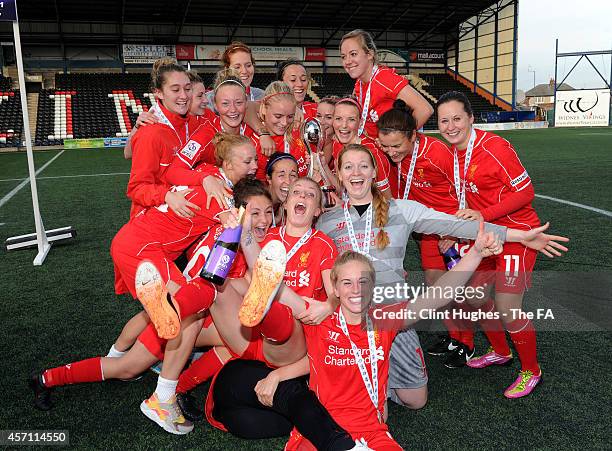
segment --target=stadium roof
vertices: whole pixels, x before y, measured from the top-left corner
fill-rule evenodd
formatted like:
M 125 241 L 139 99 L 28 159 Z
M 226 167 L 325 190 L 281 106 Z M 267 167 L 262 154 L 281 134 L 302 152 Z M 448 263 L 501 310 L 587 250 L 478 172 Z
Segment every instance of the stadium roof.
M 60 41 L 69 45 L 86 44 L 117 44 L 121 42 L 156 43 L 213 43 L 224 44 L 233 39 L 243 39 L 252 44 L 334 46 L 345 31 L 361 27 L 372 32 L 377 40 L 386 46 L 425 47 L 433 40 L 440 48 L 457 39 L 460 24 L 467 19 L 500 3 L 489 0 L 421 0 L 417 1 L 353 0 L 309 0 L 298 2 L 267 0 L 106 0 L 102 1 L 72 0 L 18 0 L 18 9 L 24 43 L 41 44 Z M 1 27 L 0 34 L 3 40 L 10 39 L 10 27 Z M 256 29 L 273 28 L 273 33 L 260 35 Z

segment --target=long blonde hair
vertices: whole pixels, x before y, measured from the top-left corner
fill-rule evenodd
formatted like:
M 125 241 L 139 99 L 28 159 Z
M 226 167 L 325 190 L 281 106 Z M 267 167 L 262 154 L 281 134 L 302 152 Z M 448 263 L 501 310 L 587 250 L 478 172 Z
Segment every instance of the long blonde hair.
M 291 101 L 295 109 L 296 101 L 291 89 L 287 84 L 281 81 L 274 81 L 267 86 L 262 99 L 259 110 L 259 115 L 262 120 L 265 120 L 265 116 L 267 108 L 272 102 L 276 102 L 280 100 L 287 100 Z M 290 124 L 285 132 L 285 139 L 291 146 L 293 143 L 292 132 L 293 128 L 293 124 Z
M 383 195 L 374 182 L 371 182 L 371 191 L 373 198 L 372 204 L 374 212 L 374 224 L 379 230 L 375 239 L 375 246 L 380 250 L 384 249 L 389 245 L 390 241 L 388 234 L 384 229 L 388 222 L 389 216 L 389 202 Z M 368 155 L 374 168 L 377 169 L 376 161 L 371 152 L 366 146 L 359 144 L 349 144 L 344 146 L 338 157 L 338 170 L 341 169 L 343 156 L 350 151 L 362 152 Z

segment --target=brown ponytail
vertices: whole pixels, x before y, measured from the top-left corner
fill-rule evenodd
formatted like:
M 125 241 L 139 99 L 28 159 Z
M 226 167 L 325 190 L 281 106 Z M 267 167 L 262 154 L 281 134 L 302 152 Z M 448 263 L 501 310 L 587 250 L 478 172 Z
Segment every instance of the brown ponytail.
M 177 62 L 174 58 L 167 57 L 163 57 L 155 61 L 152 68 L 151 75 L 151 88 L 154 90 L 161 90 L 166 80 L 166 74 L 172 72 L 187 72 L 187 69 L 179 64 Z
M 373 202 L 372 202 L 374 213 L 374 224 L 379 230 L 379 231 L 375 238 L 375 245 L 379 250 L 383 250 L 389 245 L 390 241 L 388 234 L 384 229 L 385 225 L 388 223 L 389 215 L 389 201 L 385 199 L 378 187 L 373 183 L 371 188 L 373 197 Z

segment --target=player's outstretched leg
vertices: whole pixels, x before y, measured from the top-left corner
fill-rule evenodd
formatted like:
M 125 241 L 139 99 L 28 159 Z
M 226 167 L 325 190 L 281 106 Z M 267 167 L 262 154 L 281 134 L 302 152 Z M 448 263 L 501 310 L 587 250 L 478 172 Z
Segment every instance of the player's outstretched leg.
M 167 339 L 173 339 L 180 333 L 180 314 L 179 307 L 168 294 L 165 283 L 158 270 L 153 263 L 144 260 L 138 267 L 136 272 L 135 281 L 137 297 L 142 304 L 157 332 L 160 338 Z
M 283 280 L 287 259 L 285 247 L 279 240 L 272 240 L 263 247 L 255 264 L 251 283 L 246 293 L 241 307 L 239 311 L 239 317 L 241 324 L 247 327 L 253 327 L 259 324 L 266 314 Z

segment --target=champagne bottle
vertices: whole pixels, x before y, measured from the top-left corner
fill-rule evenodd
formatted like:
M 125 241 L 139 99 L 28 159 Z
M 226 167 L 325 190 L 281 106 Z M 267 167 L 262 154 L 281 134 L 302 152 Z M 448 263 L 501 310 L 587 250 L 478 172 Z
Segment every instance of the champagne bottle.
M 461 258 L 458 252 L 455 248 L 455 246 L 451 247 L 443 254 L 443 258 L 446 265 L 447 270 L 449 270 L 456 266 L 459 261 L 461 260 Z
M 241 206 L 238 214 L 239 222 L 238 226 L 234 228 L 225 228 L 217 240 L 216 240 L 200 274 L 201 277 L 217 285 L 223 285 L 235 259 L 239 246 L 242 229 L 242 219 L 245 213 L 245 208 Z

